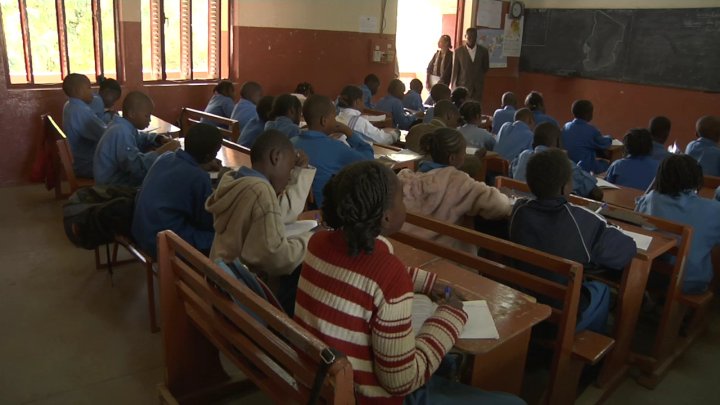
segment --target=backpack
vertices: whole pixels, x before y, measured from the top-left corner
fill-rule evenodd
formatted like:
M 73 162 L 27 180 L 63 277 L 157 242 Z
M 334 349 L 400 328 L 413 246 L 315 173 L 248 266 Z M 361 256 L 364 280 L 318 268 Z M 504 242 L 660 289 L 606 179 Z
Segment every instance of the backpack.
M 72 194 L 63 208 L 63 220 L 65 232 L 69 240 L 76 246 L 91 250 L 101 245 L 108 244 L 114 241 L 116 235 L 126 236 L 131 239 L 131 226 L 133 214 L 135 196 L 138 190 L 132 187 L 112 186 L 94 186 L 79 189 Z

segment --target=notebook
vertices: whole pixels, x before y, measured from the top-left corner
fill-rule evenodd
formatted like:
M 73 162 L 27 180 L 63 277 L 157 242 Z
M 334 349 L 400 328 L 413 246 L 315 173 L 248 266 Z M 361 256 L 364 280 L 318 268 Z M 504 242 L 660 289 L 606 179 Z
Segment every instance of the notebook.
M 312 231 L 318 226 L 318 221 L 314 220 L 299 220 L 289 224 L 285 224 L 285 236 L 289 237 Z
M 607 180 L 601 178 L 597 178 L 597 187 L 607 189 L 620 189 L 620 187 L 607 181 Z
M 624 145 L 622 141 L 613 138 L 612 143 L 613 146 L 622 146 Z
M 463 301 L 463 307 L 468 316 L 468 320 L 460 336 L 461 339 L 498 339 L 499 335 L 488 307 L 486 300 Z M 421 294 L 415 294 L 413 299 L 412 318 L 413 331 L 417 335 L 425 321 L 435 313 L 437 306 L 428 296 Z
M 652 237 L 647 235 L 637 233 L 625 230 L 621 230 L 624 234 L 631 237 L 636 242 L 637 249 L 647 251 L 652 241 Z

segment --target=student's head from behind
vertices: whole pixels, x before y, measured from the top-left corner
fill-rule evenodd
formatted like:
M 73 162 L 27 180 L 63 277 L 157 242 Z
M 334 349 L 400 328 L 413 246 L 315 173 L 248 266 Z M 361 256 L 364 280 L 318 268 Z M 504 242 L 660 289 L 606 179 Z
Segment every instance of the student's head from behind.
M 460 86 L 462 87 L 457 87 L 452 91 L 451 96 L 451 101 L 459 108 L 462 104 L 466 102 L 469 96 L 469 92 L 467 88 Z
M 480 103 L 474 100 L 470 100 L 463 103 L 459 110 L 460 114 L 465 122 L 469 124 L 479 124 L 482 118 L 482 108 Z
M 574 117 L 580 119 L 587 121 L 592 121 L 593 117 L 594 108 L 592 102 L 588 100 L 577 100 L 572 104 L 571 111 Z
M 651 155 L 653 146 L 652 143 L 652 138 L 649 131 L 644 128 L 636 128 L 628 131 L 624 137 L 624 143 L 627 154 L 634 157 L 641 156 Z
M 517 96 L 512 92 L 506 92 L 502 95 L 501 102 L 503 107 L 508 106 L 512 106 L 513 108 L 517 108 Z
M 301 94 L 307 97 L 311 96 L 311 95 L 315 94 L 313 87 L 309 82 L 301 82 L 296 86 L 295 91 L 296 94 Z
M 514 115 L 514 121 L 521 121 L 527 124 L 528 126 L 533 127 L 535 123 L 533 113 L 530 109 L 526 108 L 521 108 L 516 111 Z
M 424 87 L 422 82 L 418 79 L 412 79 L 409 84 L 410 89 L 414 91 L 419 94 L 421 94 L 423 90 Z
M 335 107 L 332 102 L 328 97 L 319 95 L 312 95 L 305 102 L 302 109 L 304 117 L 309 129 L 322 132 L 329 134 L 333 131 L 336 125 L 335 114 Z
M 558 126 L 550 122 L 543 122 L 536 127 L 534 131 L 533 144 L 533 148 L 540 146 L 545 146 L 555 148 L 560 148 L 561 131 Z
M 143 93 L 138 91 L 133 91 L 126 96 L 123 102 L 123 118 L 127 119 L 135 128 L 140 129 L 147 128 L 150 122 L 152 112 L 154 108 L 154 104 L 150 97 Z
M 352 108 L 358 110 L 362 110 L 363 106 L 363 95 L 362 91 L 358 86 L 352 85 L 346 85 L 342 90 L 339 97 L 338 102 L 338 107 L 343 108 Z
M 405 220 L 406 214 L 401 185 L 391 169 L 375 161 L 363 161 L 346 166 L 327 183 L 323 191 L 324 198 L 322 207 L 323 219 L 327 226 L 343 232 L 348 248 L 348 256 L 356 256 L 363 253 L 369 254 L 373 252 L 377 235 L 390 235 L 400 230 Z
M 65 94 L 69 97 L 79 99 L 89 104 L 93 98 L 91 83 L 87 76 L 75 73 L 71 73 L 64 78 L 62 87 Z
M 378 76 L 374 74 L 368 74 L 364 79 L 364 83 L 369 89 L 372 95 L 375 95 L 380 85 L 380 80 Z
M 105 108 L 110 108 L 120 99 L 122 92 L 121 86 L 117 80 L 110 78 L 106 78 L 101 75 L 97 77 L 97 82 L 99 85 L 99 90 L 98 92 L 103 101 Z
M 441 50 L 445 50 L 452 49 L 452 41 L 449 35 L 445 34 L 443 36 L 442 34 L 438 41 L 438 46 Z
M 251 161 L 253 169 L 263 174 L 268 180 L 277 194 L 281 194 L 286 187 L 290 179 L 292 170 L 295 165 L 296 157 L 294 148 L 287 135 L 277 130 L 269 129 L 261 133 L 254 144 L 251 150 Z
M 193 157 L 198 164 L 204 164 L 214 160 L 222 144 L 222 135 L 216 126 L 201 123 L 197 123 L 190 128 L 185 136 L 184 146 L 184 150 Z
M 253 81 L 249 81 L 242 84 L 241 88 L 240 93 L 241 98 L 251 101 L 253 104 L 257 104 L 263 95 L 262 86 L 258 83 Z
M 402 99 L 405 93 L 406 89 L 405 85 L 400 79 L 394 79 L 390 81 L 387 90 L 388 94 L 396 98 Z
M 545 199 L 566 196 L 572 191 L 572 165 L 565 152 L 559 149 L 550 149 L 545 151 L 533 154 L 529 160 L 527 166 L 526 180 L 531 192 L 539 199 Z
M 263 123 L 271 120 L 270 116 L 275 98 L 272 96 L 263 96 L 258 102 L 256 106 L 256 110 L 258 117 Z
M 302 104 L 298 98 L 291 94 L 282 94 L 274 99 L 272 109 L 270 115 L 270 119 L 273 120 L 283 116 L 290 118 L 295 124 L 299 124 L 301 116 Z
M 681 193 L 699 190 L 702 186 L 703 182 L 703 172 L 701 167 L 695 159 L 688 155 L 682 155 L 671 154 L 663 160 L 660 164 L 656 175 L 654 189 L 659 193 L 678 197 Z
M 720 117 L 712 116 L 703 116 L 697 120 L 696 125 L 696 133 L 698 137 L 706 138 L 715 142 L 720 141 Z
M 472 48 L 476 45 L 477 39 L 477 29 L 473 28 L 468 28 L 465 33 L 466 43 L 468 47 Z
M 214 92 L 227 97 L 234 98 L 234 85 L 231 81 L 227 80 L 221 80 L 214 88 Z
M 649 123 L 649 130 L 654 141 L 663 144 L 666 142 L 669 136 L 671 128 L 671 121 L 667 117 L 663 116 L 656 116 L 651 119 Z
M 433 101 L 436 102 L 443 100 L 451 100 L 451 90 L 446 84 L 438 83 L 433 85 L 430 91 L 430 95 Z
M 531 91 L 525 98 L 525 106 L 532 111 L 537 111 L 544 112 L 545 110 L 543 95 L 539 92 L 535 91 Z
M 459 111 L 456 105 L 451 102 L 447 100 L 441 100 L 435 104 L 434 110 L 434 114 L 433 118 L 441 121 L 445 123 L 448 128 L 457 128 L 460 117 Z
M 430 155 L 434 162 L 458 168 L 463 165 L 465 160 L 466 148 L 466 140 L 458 130 L 451 128 L 440 128 L 433 132 L 425 135 L 420 140 L 420 149 L 426 155 Z

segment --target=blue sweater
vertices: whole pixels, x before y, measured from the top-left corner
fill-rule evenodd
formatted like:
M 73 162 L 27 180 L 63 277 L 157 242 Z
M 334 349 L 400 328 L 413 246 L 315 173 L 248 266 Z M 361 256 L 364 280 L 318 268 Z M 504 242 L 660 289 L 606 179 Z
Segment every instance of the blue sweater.
M 504 108 L 496 110 L 493 115 L 493 120 L 492 133 L 497 134 L 502 126 L 506 123 L 510 123 L 514 122 L 514 115 L 516 111 L 515 107 L 509 106 L 505 106 Z
M 716 176 L 720 176 L 720 148 L 716 142 L 706 138 L 698 138 L 687 145 L 685 153 L 696 159 L 702 168 L 704 175 Z
M 613 162 L 608 169 L 606 176 L 606 180 L 617 185 L 639 189 L 644 191 L 649 187 L 656 175 L 660 162 L 656 160 L 651 156 L 639 156 L 635 157 L 631 155 L 627 157 Z
M 559 127 L 559 125 L 557 121 L 552 117 L 544 113 L 537 110 L 533 111 L 533 112 L 535 123 L 535 125 L 538 125 L 544 122 L 549 122 L 554 124 L 554 125 Z
M 671 155 L 671 153 L 666 149 L 664 145 L 657 142 L 653 142 L 652 158 L 661 161 L 665 158 Z
M 475 148 L 483 147 L 489 151 L 493 151 L 496 144 L 496 140 L 491 133 L 482 128 L 480 128 L 476 125 L 472 124 L 466 124 L 458 129 L 465 139 L 468 147 L 477 147 Z
M 287 135 L 291 139 L 299 135 L 301 131 L 298 125 L 293 122 L 289 117 L 285 116 L 279 116 L 275 120 L 266 122 L 264 129 L 266 130 L 271 129 L 279 130 L 281 132 Z
M 377 104 L 375 109 L 391 114 L 393 121 L 393 125 L 397 128 L 405 130 L 408 130 L 411 124 L 416 120 L 415 116 L 406 113 L 401 100 L 391 95 L 385 95 Z
M 372 101 L 372 95 L 371 91 L 367 85 L 363 84 L 359 86 L 362 91 L 363 95 L 363 102 L 366 108 L 370 109 L 374 109 L 375 105 Z
M 517 121 L 503 125 L 499 132 L 497 142 L 493 150 L 503 157 L 503 159 L 511 161 L 520 155 L 521 152 L 532 148 L 533 137 L 533 133 L 529 126 L 524 121 Z
M 140 151 L 154 145 L 155 135 L 141 133 L 128 121 L 122 117 L 116 117 L 108 127 L 97 146 L 94 158 L 93 171 L 95 180 L 97 185 L 109 185 L 140 186 L 148 170 L 157 157 L 157 153 L 151 151 L 144 154 Z
M 63 110 L 63 129 L 68 139 L 73 156 L 73 168 L 76 176 L 80 177 L 89 178 L 93 178 L 93 158 L 98 143 L 106 129 L 106 125 L 93 111 L 90 106 L 83 101 L 77 98 L 70 98 L 65 104 Z
M 97 117 L 101 119 L 104 123 L 108 124 L 112 119 L 114 115 L 112 112 L 106 111 L 105 107 L 104 102 L 99 94 L 95 93 L 93 96 L 93 99 L 90 105 L 91 108 Z
M 593 176 L 586 172 L 578 165 L 573 165 L 572 177 L 573 179 L 573 193 L 585 197 L 589 196 L 590 192 L 596 187 L 597 179 Z M 531 150 L 531 149 L 523 151 L 516 159 L 511 162 L 510 168 L 512 177 L 517 180 L 525 182 L 526 180 L 527 164 L 530 158 L 535 154 L 550 149 L 548 146 L 540 145 Z
M 214 236 L 213 216 L 205 210 L 205 201 L 212 192 L 210 177 L 198 164 L 191 155 L 183 150 L 173 152 L 166 152 L 157 159 L 148 172 L 137 195 L 132 227 L 133 237 L 142 250 L 156 258 L 157 254 L 156 236 L 159 231 L 170 229 L 201 252 L 209 253 Z
M 322 192 L 326 183 L 345 166 L 354 162 L 374 159 L 374 154 L 372 146 L 357 136 L 351 136 L 347 140 L 350 147 L 339 141 L 331 138 L 323 132 L 309 130 L 302 132 L 298 137 L 292 138 L 296 148 L 304 151 L 309 159 L 309 163 L 317 169 L 312 187 L 315 202 L 318 207 L 322 207 L 323 196 Z
M 242 131 L 249 121 L 253 118 L 257 117 L 256 105 L 250 101 L 245 99 L 241 98 L 235 106 L 230 117 L 235 120 L 239 122 L 240 131 Z
M 411 110 L 418 111 L 424 111 L 423 103 L 420 94 L 411 89 L 405 95 L 403 99 L 403 106 Z
M 565 124 L 562 134 L 563 145 L 572 161 L 580 164 L 584 170 L 598 174 L 606 171 L 607 165 L 597 161 L 597 151 L 608 149 L 612 143 L 612 138 L 608 136 L 604 136 L 596 128 L 586 121 L 577 118 L 572 121 Z
M 204 111 L 212 114 L 228 118 L 231 118 L 235 104 L 232 98 L 218 93 L 214 93 Z
M 256 140 L 263 131 L 264 131 L 266 122 L 262 121 L 259 117 L 254 117 L 248 122 L 242 130 L 238 139 L 238 143 L 251 149 Z

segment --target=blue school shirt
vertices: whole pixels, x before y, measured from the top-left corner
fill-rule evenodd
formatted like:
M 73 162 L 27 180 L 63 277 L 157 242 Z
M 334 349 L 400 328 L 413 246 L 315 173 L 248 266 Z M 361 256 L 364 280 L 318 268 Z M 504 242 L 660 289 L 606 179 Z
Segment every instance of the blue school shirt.
M 255 104 L 248 100 L 241 98 L 238 102 L 234 107 L 231 116 L 231 118 L 239 122 L 240 131 L 242 131 L 247 123 L 253 118 L 258 117 Z
M 423 111 L 423 103 L 420 95 L 415 91 L 411 89 L 405 95 L 403 99 L 403 106 L 411 110 L 418 111 Z
M 214 93 L 207 105 L 204 111 L 212 114 L 228 118 L 231 118 L 235 105 L 235 104 L 232 98 L 218 93 Z
M 671 155 L 671 153 L 666 149 L 664 145 L 657 142 L 653 142 L 652 158 L 657 160 L 660 161 L 664 160 L 665 158 Z
M 610 166 L 606 174 L 606 180 L 614 184 L 622 186 L 629 187 L 645 191 L 650 185 L 655 177 L 660 162 L 652 158 L 652 156 L 630 156 L 613 162 Z
M 593 176 L 583 170 L 580 166 L 573 164 L 572 179 L 573 177 L 573 193 L 585 197 L 589 195 L 592 190 L 597 186 L 597 179 Z M 510 168 L 512 177 L 520 181 L 526 182 L 527 164 L 530 158 L 536 153 L 542 152 L 550 149 L 550 147 L 543 145 L 535 146 L 534 150 L 527 150 L 522 152 L 516 159 L 511 162 Z
M 93 159 L 97 145 L 106 129 L 105 123 L 96 115 L 88 104 L 77 98 L 70 98 L 65 104 L 63 110 L 63 129 L 67 137 L 73 156 L 73 168 L 76 176 L 80 177 L 89 178 L 93 178 Z
M 366 108 L 370 109 L 374 109 L 375 108 L 375 104 L 373 104 L 372 99 L 372 93 L 368 86 L 364 84 L 363 84 L 359 86 L 362 91 L 363 95 L 363 102 Z
M 434 118 L 434 107 L 429 107 L 425 112 L 423 119 L 423 123 L 430 123 Z
M 211 182 L 208 172 L 202 169 L 192 156 L 183 149 L 175 152 L 167 152 L 161 155 L 150 168 L 137 195 L 132 225 L 132 234 L 141 249 L 153 257 L 157 256 L 156 236 L 158 232 L 169 229 L 200 251 L 208 253 L 214 237 L 213 216 L 205 210 L 205 202 L 212 192 Z
M 539 125 L 540 123 L 547 122 L 553 123 L 554 125 L 559 127 L 559 125 L 557 121 L 552 117 L 544 113 L 537 110 L 533 111 L 533 112 L 535 123 L 535 125 Z
M 596 151 L 608 149 L 612 143 L 612 138 L 608 136 L 603 136 L 599 130 L 585 120 L 577 118 L 565 124 L 562 134 L 563 145 L 572 161 L 580 164 L 583 169 L 596 174 L 604 172 L 607 168 L 604 164 L 596 161 L 597 155 Z
M 715 199 L 719 201 L 720 201 L 720 186 L 716 189 L 715 194 Z
M 496 110 L 493 115 L 493 120 L 492 133 L 497 134 L 504 123 L 510 123 L 514 122 L 514 116 L 516 109 L 512 106 L 506 106 L 501 109 Z
M 716 142 L 706 138 L 698 138 L 687 145 L 685 153 L 696 159 L 702 168 L 704 175 L 716 176 L 720 176 L 720 148 Z
M 393 125 L 397 128 L 404 130 L 408 130 L 410 126 L 416 119 L 413 115 L 406 114 L 401 100 L 390 95 L 386 95 L 376 104 L 376 109 L 391 114 L 393 121 Z
M 477 148 L 482 147 L 489 151 L 493 151 L 496 144 L 496 139 L 492 135 L 492 134 L 474 124 L 466 124 L 458 129 L 465 139 L 468 147 L 473 147 Z
M 344 167 L 358 161 L 371 160 L 375 157 L 372 146 L 355 135 L 347 139 L 349 146 L 340 141 L 334 139 L 319 131 L 308 130 L 303 132 L 298 136 L 292 139 L 296 149 L 304 150 L 309 159 L 309 163 L 317 169 L 312 186 L 312 190 L 317 207 L 322 207 L 323 195 L 322 190 L 327 182 Z
M 114 113 L 107 111 L 105 107 L 104 102 L 99 94 L 95 93 L 93 96 L 93 99 L 90 104 L 90 107 L 98 118 L 99 118 L 106 124 L 113 120 Z
M 259 117 L 254 117 L 248 122 L 242 130 L 238 139 L 238 143 L 251 149 L 259 135 L 264 131 L 266 122 L 261 120 Z
M 418 171 L 422 173 L 425 173 L 435 169 L 444 168 L 448 166 L 449 165 L 434 162 L 432 161 L 421 161 L 418 166 Z
M 266 122 L 264 129 L 266 130 L 270 129 L 274 129 L 279 131 L 287 135 L 291 139 L 299 135 L 301 131 L 298 125 L 293 122 L 289 117 L 285 116 L 279 116 L 275 120 Z
M 687 191 L 676 197 L 652 191 L 642 197 L 637 201 L 636 211 L 689 225 L 693 228 L 693 233 L 683 278 L 684 289 L 691 284 L 709 284 L 713 277 L 713 270 L 711 258 L 711 252 L 714 246 L 720 243 L 720 202 L 702 198 L 693 191 Z
M 533 133 L 529 126 L 524 121 L 516 121 L 511 123 L 507 123 L 501 127 L 494 150 L 505 160 L 512 161 L 524 151 L 532 148 L 533 137 Z
M 139 132 L 129 121 L 122 117 L 116 117 L 108 127 L 98 144 L 94 157 L 93 171 L 96 185 L 140 186 L 148 170 L 159 155 L 152 151 L 145 153 L 140 151 L 153 145 L 156 136 Z

